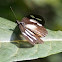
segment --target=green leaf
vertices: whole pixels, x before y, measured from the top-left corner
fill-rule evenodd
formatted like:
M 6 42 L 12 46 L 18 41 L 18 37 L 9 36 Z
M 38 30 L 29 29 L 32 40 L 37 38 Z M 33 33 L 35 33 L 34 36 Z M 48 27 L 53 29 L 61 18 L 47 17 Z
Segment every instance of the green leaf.
M 6 62 L 17 61 L 28 60 L 40 58 L 47 57 L 47 56 L 61 52 L 62 52 L 62 31 L 54 31 L 47 29 L 48 33 L 48 35 L 46 37 L 42 38 L 44 42 L 43 44 L 37 44 L 34 46 L 33 46 L 27 42 L 20 40 L 23 39 L 24 39 L 21 35 L 20 31 L 16 23 L 15 23 L 11 21 L 0 17 L 0 61 L 2 62 Z

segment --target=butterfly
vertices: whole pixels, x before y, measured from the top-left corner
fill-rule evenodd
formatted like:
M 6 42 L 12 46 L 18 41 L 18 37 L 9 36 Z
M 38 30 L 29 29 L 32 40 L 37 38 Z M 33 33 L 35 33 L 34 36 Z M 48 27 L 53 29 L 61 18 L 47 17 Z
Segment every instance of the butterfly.
M 20 23 L 17 19 L 17 23 L 18 25 L 20 30 L 27 41 L 33 45 L 38 44 L 36 43 L 42 44 L 44 42 L 41 38 L 46 36 L 48 33 L 46 29 L 47 28 L 44 28 L 45 21 L 44 21 L 43 17 L 41 17 L 38 15 L 30 15 L 26 17 L 24 17 L 21 21 Z M 38 17 L 39 17 L 39 18 L 38 19 Z

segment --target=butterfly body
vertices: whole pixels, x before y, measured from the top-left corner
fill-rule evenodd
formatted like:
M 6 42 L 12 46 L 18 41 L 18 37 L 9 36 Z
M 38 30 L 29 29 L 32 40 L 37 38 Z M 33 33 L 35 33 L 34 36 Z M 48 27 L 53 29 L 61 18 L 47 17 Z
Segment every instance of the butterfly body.
M 17 23 L 19 26 L 20 30 L 25 38 L 26 38 L 27 41 L 33 45 L 37 44 L 38 43 L 43 43 L 43 40 L 39 38 L 44 37 L 46 36 L 48 32 L 47 31 L 44 27 L 42 23 L 41 25 L 38 21 L 35 21 L 38 19 L 40 21 L 42 20 L 38 18 L 32 17 L 34 18 L 30 17 L 32 18 L 26 17 L 24 17 L 21 22 L 17 21 Z M 42 21 L 43 23 L 43 20 Z

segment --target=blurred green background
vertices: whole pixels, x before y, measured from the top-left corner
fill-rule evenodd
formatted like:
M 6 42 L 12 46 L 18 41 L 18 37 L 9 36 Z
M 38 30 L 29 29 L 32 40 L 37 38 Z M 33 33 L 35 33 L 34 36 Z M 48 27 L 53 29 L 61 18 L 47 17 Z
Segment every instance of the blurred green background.
M 2 17 L 10 20 L 14 22 L 16 21 L 16 20 L 10 8 L 10 6 L 11 6 L 16 15 L 17 19 L 21 21 L 24 16 L 31 14 L 35 14 L 40 15 L 44 18 L 45 22 L 45 26 L 47 29 L 54 30 L 62 30 L 62 0 L 0 0 L 0 17 Z M 53 55 L 46 58 L 29 61 L 32 62 L 62 62 L 62 54 L 61 53 L 59 54 Z M 23 61 L 26 62 L 30 62 L 28 61 Z

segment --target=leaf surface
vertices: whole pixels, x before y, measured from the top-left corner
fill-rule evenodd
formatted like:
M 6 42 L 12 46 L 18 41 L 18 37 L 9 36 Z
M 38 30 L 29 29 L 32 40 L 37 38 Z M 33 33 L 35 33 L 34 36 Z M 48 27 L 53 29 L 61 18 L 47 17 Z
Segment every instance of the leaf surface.
M 45 37 L 41 39 L 45 42 L 42 44 L 37 44 L 34 46 L 33 46 L 27 42 L 21 40 L 24 39 L 25 40 L 22 36 L 18 27 L 17 24 L 11 21 L 0 17 L 0 61 L 2 62 L 7 61 L 5 62 L 17 61 L 28 60 L 40 58 L 47 57 L 47 56 L 61 52 L 62 52 L 62 31 L 54 31 L 47 29 L 48 33 L 49 34 Z

